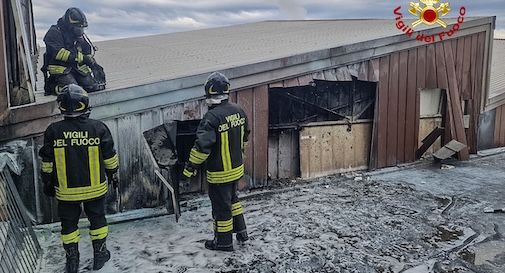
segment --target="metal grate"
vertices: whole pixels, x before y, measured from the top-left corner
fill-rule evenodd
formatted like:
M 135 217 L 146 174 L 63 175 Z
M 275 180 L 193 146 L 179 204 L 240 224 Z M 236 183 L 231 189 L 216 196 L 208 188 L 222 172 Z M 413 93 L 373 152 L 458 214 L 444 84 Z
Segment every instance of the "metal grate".
M 9 171 L 6 167 L 3 171 L 0 171 L 0 272 L 5 273 L 32 273 L 37 270 L 39 259 L 41 256 L 41 249 L 32 227 L 31 223 L 28 219 L 25 210 L 11 176 Z

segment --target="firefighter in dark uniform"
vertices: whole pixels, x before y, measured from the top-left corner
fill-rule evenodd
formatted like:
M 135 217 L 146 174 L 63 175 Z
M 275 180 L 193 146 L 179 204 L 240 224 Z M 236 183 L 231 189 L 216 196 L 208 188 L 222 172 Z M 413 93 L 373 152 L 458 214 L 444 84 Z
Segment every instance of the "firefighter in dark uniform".
M 118 156 L 115 151 L 112 136 L 107 126 L 100 121 L 89 119 L 90 107 L 87 93 L 79 85 L 66 85 L 57 99 L 60 110 L 64 116 L 64 120 L 51 124 L 46 130 L 44 136 L 44 144 L 39 153 L 42 159 L 42 178 L 44 185 L 44 193 L 51 197 L 55 196 L 58 201 L 58 213 L 62 225 L 61 236 L 66 254 L 66 273 L 78 272 L 79 262 L 78 244 L 80 237 L 78 223 L 81 213 L 81 203 L 90 222 L 90 235 L 94 251 L 93 270 L 99 270 L 110 258 L 110 253 L 106 247 L 106 238 L 108 234 L 108 228 L 105 216 L 105 196 L 108 190 L 108 181 L 117 189 Z
M 249 133 L 247 117 L 244 111 L 237 105 L 228 101 L 230 85 L 229 81 L 222 73 L 214 72 L 208 78 L 205 84 L 206 101 L 209 106 L 209 110 L 202 119 L 197 130 L 197 138 L 191 151 L 189 159 L 182 174 L 188 178 L 196 176 L 198 167 L 206 162 L 207 171 L 208 191 L 212 206 L 212 213 L 214 221 L 214 239 L 205 242 L 205 247 L 212 250 L 233 251 L 233 241 L 232 234 L 236 232 L 236 238 L 240 243 L 248 240 L 247 232 L 243 214 L 243 208 L 237 197 L 237 184 L 244 174 L 243 149 Z
M 93 47 L 89 40 L 85 39 L 84 30 L 88 25 L 85 14 L 79 8 L 69 8 L 63 17 L 59 19 L 56 25 L 51 26 L 44 38 L 46 46 L 46 51 L 44 57 L 44 63 L 42 70 L 45 76 L 45 95 L 56 95 L 60 93 L 63 87 L 69 84 L 77 84 L 81 86 L 88 92 L 93 92 L 103 89 L 93 76 L 91 67 L 95 66 L 96 62 L 93 56 Z

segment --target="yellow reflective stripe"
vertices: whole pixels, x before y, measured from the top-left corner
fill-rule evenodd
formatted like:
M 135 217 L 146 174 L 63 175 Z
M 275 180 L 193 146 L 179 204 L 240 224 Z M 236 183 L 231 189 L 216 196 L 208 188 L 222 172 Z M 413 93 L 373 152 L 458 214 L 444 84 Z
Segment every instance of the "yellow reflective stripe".
M 190 157 L 189 161 L 194 164 L 199 165 L 203 163 L 209 156 L 209 154 L 206 154 L 199 151 L 195 148 L 192 148 L 190 153 Z
M 229 136 L 228 131 L 226 131 L 221 133 L 221 154 L 223 166 L 224 171 L 228 171 L 232 169 L 232 165 L 229 147 Z
M 244 174 L 244 166 L 242 165 L 238 167 L 229 171 L 215 172 L 213 172 L 207 171 L 207 179 L 209 183 L 225 183 L 234 181 L 240 179 Z
M 56 65 L 48 65 L 48 70 L 50 74 L 63 74 L 65 72 L 66 68 L 67 67 Z
M 96 240 L 100 240 L 106 238 L 108 234 L 109 228 L 108 230 L 108 226 L 104 226 L 104 227 L 94 230 L 90 230 L 90 236 L 92 241 Z
M 216 221 L 216 231 L 220 233 L 224 233 L 233 231 L 233 219 L 229 219 L 231 220 L 223 221 Z
M 77 230 L 69 234 L 63 234 L 61 235 L 61 239 L 64 245 L 65 244 L 78 243 L 80 239 L 80 234 L 79 230 Z
M 53 162 L 46 162 L 42 161 L 42 163 L 41 168 L 42 172 L 47 173 L 52 173 L 53 171 Z
M 85 65 L 80 65 L 78 68 L 79 70 L 85 73 L 90 73 L 91 71 L 90 69 L 87 65 L 83 64 Z
M 116 153 L 113 157 L 104 160 L 104 165 L 106 169 L 110 169 L 109 170 L 118 168 L 119 164 L 119 159 L 117 154 Z
M 103 183 L 98 187 L 88 187 L 74 188 L 63 190 L 56 188 L 56 199 L 63 201 L 79 201 L 88 200 L 100 197 L 106 194 L 108 189 L 107 183 Z
M 88 149 L 89 170 L 91 185 L 93 187 L 98 186 L 100 183 L 100 163 L 99 158 L 100 160 L 99 153 L 99 147 L 97 146 L 89 146 Z
M 70 51 L 65 49 L 66 48 L 61 48 L 58 52 L 55 58 L 56 60 L 60 61 L 64 61 L 64 62 L 68 61 L 68 59 L 71 53 Z
M 80 52 L 78 52 L 75 60 L 76 60 L 77 63 L 82 63 L 84 58 L 84 55 Z
M 239 202 L 232 204 L 232 216 L 237 216 L 241 214 L 243 214 L 244 211 L 240 202 Z
M 55 148 L 54 151 L 57 175 L 58 180 L 59 188 L 64 190 L 68 188 L 67 182 L 66 165 L 66 161 L 65 148 Z
M 183 170 L 183 175 L 189 178 L 193 176 L 193 173 L 186 169 Z

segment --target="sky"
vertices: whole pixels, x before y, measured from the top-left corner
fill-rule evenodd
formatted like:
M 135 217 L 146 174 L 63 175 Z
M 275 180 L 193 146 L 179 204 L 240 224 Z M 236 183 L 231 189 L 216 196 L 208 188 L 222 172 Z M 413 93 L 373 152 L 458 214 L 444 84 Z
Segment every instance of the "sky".
M 86 13 L 89 23 L 88 34 L 94 41 L 142 36 L 240 24 L 268 20 L 307 19 L 383 18 L 394 19 L 393 11 L 398 5 L 406 10 L 411 0 L 395 0 L 385 1 L 363 0 L 251 0 L 32 0 L 38 41 L 40 42 L 48 28 L 53 24 L 64 14 L 66 9 L 74 6 L 82 9 Z M 497 16 L 497 24 L 494 38 L 505 38 L 505 0 L 453 0 L 449 2 L 454 10 L 451 15 L 455 16 L 461 5 L 466 7 L 468 16 Z

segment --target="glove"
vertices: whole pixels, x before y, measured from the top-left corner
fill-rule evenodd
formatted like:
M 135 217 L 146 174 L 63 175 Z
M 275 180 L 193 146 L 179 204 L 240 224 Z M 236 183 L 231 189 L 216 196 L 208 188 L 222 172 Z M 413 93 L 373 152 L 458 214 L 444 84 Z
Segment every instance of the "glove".
M 197 170 L 195 166 L 192 163 L 188 162 L 187 162 L 183 171 L 183 176 L 187 179 L 191 179 L 193 177 L 197 176 Z
M 91 67 L 95 65 L 96 63 L 95 59 L 91 56 L 87 55 L 84 55 L 83 59 L 83 63 Z
M 55 197 L 56 192 L 55 188 L 52 183 L 44 183 L 43 186 L 43 191 L 46 196 L 51 197 Z
M 118 177 L 118 173 L 116 172 L 106 172 L 107 176 L 108 183 L 111 184 L 112 184 L 113 188 L 116 189 L 118 188 L 119 181 Z

